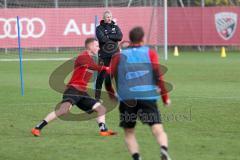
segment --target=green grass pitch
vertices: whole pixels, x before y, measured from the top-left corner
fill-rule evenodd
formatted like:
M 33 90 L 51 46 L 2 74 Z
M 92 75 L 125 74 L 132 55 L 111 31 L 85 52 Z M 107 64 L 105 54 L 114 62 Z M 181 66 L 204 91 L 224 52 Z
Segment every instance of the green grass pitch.
M 240 154 L 240 126 L 240 57 L 240 53 L 228 53 L 227 58 L 220 58 L 220 53 L 214 53 L 208 52 L 202 53 L 187 52 L 181 53 L 179 57 L 170 56 L 168 61 L 161 60 L 162 64 L 168 67 L 168 71 L 165 76 L 166 80 L 174 85 L 174 90 L 170 93 L 172 101 L 172 108 L 163 108 L 161 101 L 159 107 L 163 115 L 164 125 L 169 137 L 169 149 L 173 160 L 239 160 Z M 61 100 L 61 94 L 54 91 L 49 87 L 48 80 L 50 74 L 56 67 L 63 63 L 62 61 L 26 61 L 23 65 L 24 70 L 25 92 L 25 97 L 20 96 L 19 66 L 19 62 L 4 62 L 0 61 L 0 150 L 0 160 L 48 160 L 52 159 L 59 160 L 126 160 L 131 159 L 124 144 L 123 135 L 123 131 L 118 126 L 118 108 L 107 114 L 107 122 L 109 127 L 119 132 L 119 135 L 114 137 L 98 137 L 97 126 L 94 120 L 75 122 L 66 122 L 59 119 L 49 124 L 43 131 L 41 137 L 33 137 L 30 133 L 31 128 L 44 118 L 46 114 L 54 109 L 55 104 Z M 149 127 L 138 123 L 137 130 L 137 135 L 139 142 L 143 159 L 148 160 L 154 160 L 159 159 L 159 148 L 151 134 Z M 67 54 L 32 54 L 28 53 L 23 55 L 24 58 L 34 58 L 65 57 L 74 56 Z M 19 56 L 15 55 L 0 53 L 0 59 L 7 58 L 16 58 Z

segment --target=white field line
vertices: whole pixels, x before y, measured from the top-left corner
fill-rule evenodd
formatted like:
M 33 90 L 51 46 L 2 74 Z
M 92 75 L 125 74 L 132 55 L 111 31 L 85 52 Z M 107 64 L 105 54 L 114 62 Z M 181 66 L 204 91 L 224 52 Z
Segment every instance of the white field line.
M 54 102 L 40 102 L 24 103 L 6 103 L 1 105 L 12 106 L 24 106 L 22 105 L 27 106 L 36 106 L 51 105 L 56 105 L 58 102 L 58 101 Z M 187 97 L 176 96 L 172 97 L 173 100 L 186 99 L 221 99 L 225 100 L 227 99 L 232 100 L 230 99 L 236 100 L 240 100 L 240 97 Z M 59 99 L 59 101 L 60 103 L 61 99 Z
M 51 105 L 56 105 L 62 100 L 60 99 L 59 98 L 59 102 L 45 102 L 35 103 L 37 102 L 29 103 L 9 103 L 3 105 L 10 106 L 44 106 L 48 105 L 46 106 Z
M 72 59 L 70 58 L 24 58 L 26 59 L 22 59 L 22 61 L 64 61 Z M 1 62 L 15 62 L 20 60 L 17 58 L 15 59 L 0 59 Z
M 172 99 L 229 99 L 240 100 L 240 96 L 235 96 L 237 97 L 231 96 L 223 96 L 225 97 L 221 96 L 195 96 L 189 97 L 185 96 L 187 97 L 181 96 L 173 96 Z

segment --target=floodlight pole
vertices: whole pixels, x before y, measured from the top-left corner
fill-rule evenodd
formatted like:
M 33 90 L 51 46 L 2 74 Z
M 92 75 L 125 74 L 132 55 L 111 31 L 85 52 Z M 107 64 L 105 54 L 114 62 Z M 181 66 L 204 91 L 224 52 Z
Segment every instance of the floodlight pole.
M 105 0 L 105 7 L 108 8 L 108 0 Z
M 54 0 L 55 8 L 59 8 L 59 5 L 58 0 Z
M 59 5 L 58 0 L 54 0 L 55 8 L 55 9 L 59 8 Z M 56 49 L 56 53 L 59 53 L 59 47 L 54 48 Z
M 132 0 L 129 0 L 128 7 L 130 7 L 132 2 Z
M 7 8 L 7 0 L 4 0 L 4 8 Z
M 169 59 L 168 58 L 168 13 L 167 6 L 168 8 L 167 0 L 164 0 L 164 50 L 165 60 Z
M 204 7 L 205 7 L 205 0 L 201 0 L 201 6 Z
M 181 7 L 184 7 L 184 4 L 182 0 L 179 0 L 179 2 L 181 5 Z
M 144 3 L 144 7 L 148 6 L 147 5 L 147 4 L 146 0 L 144 0 L 143 3 Z
M 7 0 L 4 0 L 4 8 L 7 9 Z M 5 48 L 5 52 L 7 55 L 8 51 L 8 48 Z
M 203 19 L 204 21 L 203 16 L 203 9 L 205 6 L 205 0 L 201 0 L 202 13 L 201 17 L 202 15 L 202 29 L 203 27 Z M 198 47 L 200 51 L 201 52 L 205 50 L 205 47 L 203 46 L 198 46 Z M 202 42 L 203 40 L 203 35 L 202 37 Z

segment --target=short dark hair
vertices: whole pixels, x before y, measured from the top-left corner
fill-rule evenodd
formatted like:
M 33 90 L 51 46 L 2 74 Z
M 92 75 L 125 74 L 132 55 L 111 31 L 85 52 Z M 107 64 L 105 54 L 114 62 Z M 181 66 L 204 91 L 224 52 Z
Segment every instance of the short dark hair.
M 89 46 L 87 45 L 93 42 L 98 40 L 94 39 L 96 38 L 91 37 L 89 39 L 88 37 L 85 41 L 85 48 L 86 48 Z
M 143 41 L 144 36 L 144 32 L 143 28 L 138 26 L 139 27 L 135 27 L 132 29 L 131 30 L 129 33 L 129 38 L 132 43 L 138 43 L 142 41 Z

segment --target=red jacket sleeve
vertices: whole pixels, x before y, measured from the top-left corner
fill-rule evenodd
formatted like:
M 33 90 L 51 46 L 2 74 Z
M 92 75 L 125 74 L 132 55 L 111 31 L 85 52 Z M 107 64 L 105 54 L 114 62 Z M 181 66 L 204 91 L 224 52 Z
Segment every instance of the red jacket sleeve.
M 158 86 L 161 91 L 161 95 L 163 103 L 167 103 L 167 101 L 169 98 L 169 96 L 167 90 L 165 86 L 164 81 L 163 73 L 161 73 L 160 65 L 157 53 L 153 50 L 150 49 L 149 52 L 149 56 L 152 64 L 154 76 Z
M 120 53 L 117 53 L 113 55 L 111 60 L 110 67 L 110 73 L 111 77 L 116 76 L 117 72 L 117 68 L 119 63 L 120 57 Z
M 103 70 L 106 70 L 106 67 L 104 66 L 100 66 L 94 62 L 94 61 L 89 55 L 85 54 L 82 54 L 78 56 L 75 62 L 75 67 L 78 66 L 84 66 L 91 70 L 94 70 L 99 72 Z

